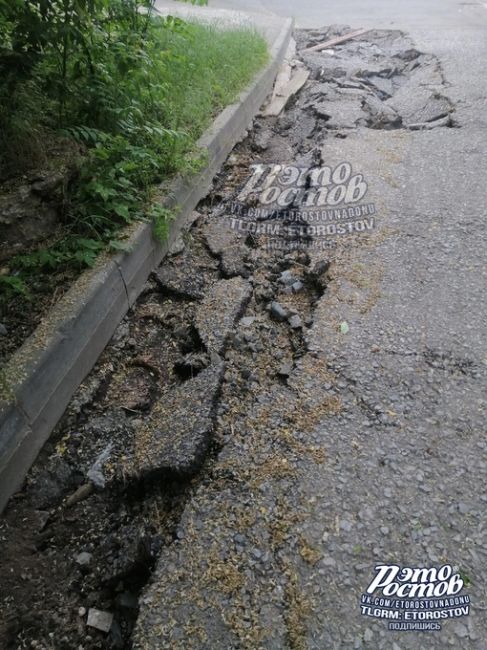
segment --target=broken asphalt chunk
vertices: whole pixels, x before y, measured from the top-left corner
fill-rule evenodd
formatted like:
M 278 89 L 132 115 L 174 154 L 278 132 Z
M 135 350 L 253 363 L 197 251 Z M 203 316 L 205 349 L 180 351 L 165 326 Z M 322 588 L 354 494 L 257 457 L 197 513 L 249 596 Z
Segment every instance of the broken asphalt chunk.
M 239 277 L 221 280 L 214 284 L 200 305 L 196 314 L 196 327 L 202 341 L 209 352 L 221 353 L 237 319 L 241 316 L 252 294 L 252 288 L 249 282 Z
M 91 608 L 88 613 L 87 626 L 92 627 L 101 631 L 107 633 L 109 632 L 113 622 L 113 614 L 93 608 Z
M 173 258 L 169 263 L 164 264 L 154 272 L 154 278 L 159 286 L 163 291 L 177 296 L 183 298 L 194 300 L 201 299 L 204 293 L 208 268 L 199 264 L 197 259 L 189 252 L 185 251 L 177 257 Z
M 230 277 L 245 274 L 246 270 L 244 264 L 247 254 L 247 250 L 241 237 L 234 231 L 230 228 L 230 218 L 211 220 L 204 225 L 204 236 L 208 247 L 212 254 L 220 258 L 220 265 L 222 272 L 225 277 Z
M 401 127 L 402 120 L 395 110 L 390 106 L 381 101 L 376 97 L 372 95 L 368 95 L 363 102 L 363 108 L 371 115 L 367 121 L 367 125 L 372 128 L 381 129 L 389 129 Z
M 154 277 L 161 288 L 169 293 L 173 293 L 181 297 L 192 299 L 200 299 L 203 295 L 204 281 L 203 277 L 196 274 L 187 274 L 186 271 L 179 272 L 174 266 L 165 266 L 154 272 Z
M 198 470 L 204 459 L 210 442 L 213 425 L 214 409 L 223 375 L 224 364 L 220 363 L 203 370 L 195 377 L 174 388 L 162 396 L 154 408 L 149 422 L 141 427 L 136 433 L 135 468 L 137 477 L 148 477 L 160 474 L 192 475 Z

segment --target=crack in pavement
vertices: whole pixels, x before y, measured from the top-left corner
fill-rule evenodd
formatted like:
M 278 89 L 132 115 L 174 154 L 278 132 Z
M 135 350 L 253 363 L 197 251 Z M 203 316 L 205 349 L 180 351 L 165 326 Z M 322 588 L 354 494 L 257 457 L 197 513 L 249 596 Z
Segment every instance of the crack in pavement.
M 156 272 L 69 407 L 65 417 L 28 477 L 27 487 L 6 513 L 4 569 L 17 559 L 19 540 L 36 547 L 36 553 L 23 552 L 3 590 L 8 623 L 0 632 L 10 644 L 21 638 L 47 644 L 53 624 L 64 626 L 59 647 L 210 650 L 390 648 L 391 637 L 384 624 L 359 617 L 359 596 L 372 578 L 374 564 L 387 561 L 414 566 L 460 562 L 477 609 L 482 609 L 482 523 L 485 498 L 476 488 L 477 477 L 487 472 L 479 423 L 483 423 L 485 372 L 462 340 L 463 324 L 449 337 L 451 323 L 440 290 L 447 274 L 449 290 L 458 290 L 459 269 L 430 253 L 427 244 L 436 239 L 429 215 L 403 205 L 404 173 L 412 147 L 422 152 L 440 139 L 464 149 L 462 129 L 451 129 L 453 105 L 441 92 L 448 86 L 436 57 L 420 53 L 402 31 L 373 30 L 354 42 L 342 44 L 334 54 L 301 54 L 313 74 L 280 117 L 256 119 L 255 127 L 230 156 L 208 197 L 200 203 L 189 230 Z M 229 217 L 254 163 L 305 168 L 304 190 L 313 188 L 313 169 L 342 164 L 347 159 L 366 174 L 379 211 L 377 228 L 333 240 L 331 247 L 315 247 L 317 235 L 293 233 L 293 215 L 284 215 L 283 248 L 273 248 L 265 231 L 234 230 Z M 447 622 L 441 635 L 431 636 L 431 648 L 460 647 L 467 636 L 472 649 L 482 648 L 486 621 L 473 613 L 467 620 Z M 101 469 L 106 483 L 67 508 L 67 500 L 87 483 L 87 473 L 109 444 L 110 457 Z M 107 638 L 87 630 L 79 607 L 113 611 L 116 620 Z M 344 25 L 295 33 L 299 49 L 347 31 Z M 283 206 L 273 203 L 258 224 L 265 226 L 280 218 Z M 14 589 L 14 579 L 24 572 L 30 595 Z M 418 648 L 418 636 L 404 634 L 400 648 Z M 306 204 L 305 191 L 286 206 L 299 212 Z M 417 267 L 434 283 L 432 301 Z M 257 193 L 245 195 L 245 207 L 260 205 Z M 72 559 L 90 553 L 90 563 L 82 568 Z M 413 227 L 425 228 L 410 251 Z M 430 124 L 436 128 L 415 131 L 415 124 Z

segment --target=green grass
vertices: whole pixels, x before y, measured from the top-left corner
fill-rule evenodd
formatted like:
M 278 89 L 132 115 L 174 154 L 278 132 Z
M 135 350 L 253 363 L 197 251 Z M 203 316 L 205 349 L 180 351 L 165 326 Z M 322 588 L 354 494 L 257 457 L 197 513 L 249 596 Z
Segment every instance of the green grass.
M 267 48 L 264 39 L 255 32 L 244 29 L 225 31 L 213 26 L 204 27 L 191 23 L 188 38 L 162 30 L 159 35 L 162 48 L 167 47 L 182 56 L 168 69 L 169 96 L 172 100 L 167 108 L 167 116 L 172 128 L 182 129 L 188 132 L 193 143 L 208 125 L 212 116 L 221 109 L 235 100 L 238 94 L 250 81 L 267 59 Z M 190 65 L 186 65 L 186 59 L 190 60 Z
M 27 292 L 29 283 L 39 272 L 92 266 L 101 251 L 120 248 L 119 236 L 123 226 L 136 220 L 154 219 L 156 233 L 167 233 L 168 211 L 152 205 L 154 186 L 178 173 L 190 175 L 204 163 L 206 152 L 197 152 L 196 143 L 213 118 L 245 88 L 268 58 L 266 42 L 257 32 L 245 28 L 227 29 L 184 22 L 178 19 L 153 19 L 149 32 L 143 36 L 127 32 L 93 40 L 89 71 L 81 56 L 70 61 L 62 110 L 56 110 L 56 97 L 49 95 L 50 81 L 56 66 L 48 56 L 35 69 L 35 91 L 37 99 L 44 92 L 44 103 L 38 116 L 29 113 L 36 144 L 43 131 L 45 139 L 55 133 L 82 143 L 86 152 L 77 180 L 68 189 L 63 230 L 50 245 L 9 260 L 9 267 L 19 281 L 26 283 L 20 290 Z M 21 286 L 15 281 L 8 286 L 10 292 Z M 13 117 L 25 123 L 25 117 L 20 114 Z M 20 91 L 25 93 L 29 89 L 21 86 Z

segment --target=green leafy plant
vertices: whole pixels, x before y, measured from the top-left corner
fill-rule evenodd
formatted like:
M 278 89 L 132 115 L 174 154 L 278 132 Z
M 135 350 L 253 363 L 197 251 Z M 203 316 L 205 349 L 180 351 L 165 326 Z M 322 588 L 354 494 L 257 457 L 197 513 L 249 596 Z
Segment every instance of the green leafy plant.
M 168 208 L 158 203 L 152 204 L 148 214 L 153 224 L 154 232 L 155 236 L 161 241 L 165 241 L 168 237 L 170 224 L 176 217 L 176 213 L 174 209 Z
M 198 150 L 196 142 L 215 114 L 233 100 L 268 57 L 264 39 L 248 29 L 222 30 L 185 21 L 172 16 L 156 17 L 153 0 L 0 0 L 0 176 L 22 172 L 47 150 L 45 144 L 58 136 L 79 144 L 84 154 L 83 164 L 65 192 L 62 231 L 54 242 L 8 261 L 15 274 L 0 287 L 18 293 L 39 270 L 48 272 L 65 268 L 81 269 L 92 265 L 103 250 L 126 250 L 119 234 L 125 225 L 137 220 L 151 220 L 157 237 L 165 238 L 175 212 L 152 202 L 153 188 L 175 173 L 191 176 L 205 164 L 206 152 Z
M 11 275 L 0 275 L 0 292 L 7 296 L 8 299 L 15 295 L 22 295 L 25 297 L 29 297 L 29 292 L 27 286 L 23 280 L 19 277 Z

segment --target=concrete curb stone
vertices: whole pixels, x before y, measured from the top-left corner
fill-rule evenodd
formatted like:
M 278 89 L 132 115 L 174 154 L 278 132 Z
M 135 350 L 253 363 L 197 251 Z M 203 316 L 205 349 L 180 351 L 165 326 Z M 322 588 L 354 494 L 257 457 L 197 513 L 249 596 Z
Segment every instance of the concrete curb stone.
M 237 102 L 224 110 L 200 139 L 199 146 L 208 151 L 208 166 L 190 179 L 177 178 L 166 188 L 163 204 L 176 212 L 177 216 L 171 225 L 168 240 L 161 244 L 154 238 L 151 224 L 138 222 L 129 228 L 128 252 L 100 259 L 96 266 L 84 273 L 47 315 L 33 334 L 13 356 L 0 373 L 0 513 L 6 505 L 10 496 L 20 488 L 27 472 L 62 415 L 71 397 L 93 366 L 126 312 L 135 302 L 151 271 L 157 267 L 181 232 L 197 204 L 206 194 L 216 173 L 234 146 L 243 137 L 270 90 L 287 48 L 293 24 L 291 19 L 266 18 L 265 34 L 269 42 L 270 60 Z

